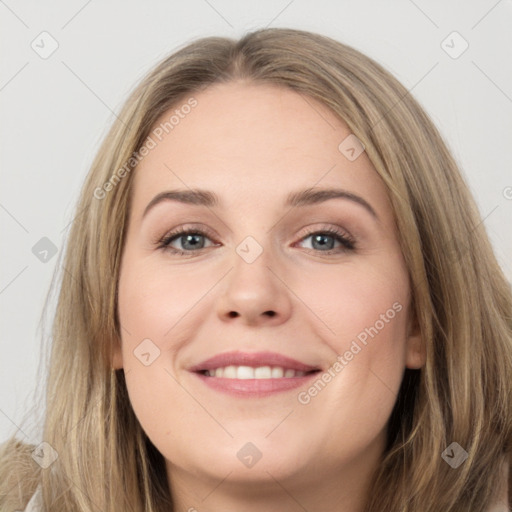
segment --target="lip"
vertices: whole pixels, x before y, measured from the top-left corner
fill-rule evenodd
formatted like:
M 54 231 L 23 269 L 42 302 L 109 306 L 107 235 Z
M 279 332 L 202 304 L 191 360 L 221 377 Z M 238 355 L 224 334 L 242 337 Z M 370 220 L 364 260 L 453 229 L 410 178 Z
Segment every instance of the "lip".
M 234 351 L 217 355 L 189 368 L 190 372 L 211 389 L 236 397 L 253 398 L 270 396 L 306 385 L 322 369 L 301 362 L 294 359 L 275 352 L 264 352 L 250 353 L 238 351 Z M 237 379 L 212 377 L 204 375 L 203 371 L 232 365 L 256 367 L 265 366 L 277 366 L 298 371 L 311 372 L 299 377 L 260 379 Z
M 196 372 L 218 368 L 232 365 L 237 366 L 249 366 L 254 368 L 264 366 L 279 366 L 285 369 L 292 369 L 298 371 L 309 372 L 315 370 L 320 370 L 320 368 L 306 364 L 284 355 L 274 352 L 269 351 L 252 353 L 239 351 L 232 351 L 216 355 L 200 363 L 189 368 L 189 371 Z

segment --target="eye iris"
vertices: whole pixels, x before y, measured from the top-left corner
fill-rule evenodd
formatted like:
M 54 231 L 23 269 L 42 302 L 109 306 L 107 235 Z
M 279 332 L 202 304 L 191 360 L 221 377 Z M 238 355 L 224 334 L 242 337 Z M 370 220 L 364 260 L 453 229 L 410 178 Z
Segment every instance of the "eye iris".
M 313 236 L 313 246 L 315 249 L 315 242 L 319 241 L 321 249 L 322 248 L 326 248 L 326 245 L 328 250 L 329 250 L 333 248 L 334 240 L 332 236 L 330 235 L 318 234 Z M 325 239 L 327 239 L 325 238 L 333 240 L 331 244 L 326 244 Z
M 180 238 L 182 242 L 182 246 L 186 249 L 192 249 L 203 248 L 204 244 L 204 240 L 203 239 L 203 243 L 198 242 L 194 242 L 194 239 L 197 239 L 197 237 L 202 237 L 202 235 L 198 234 L 187 234 L 189 235 L 184 235 L 180 237 Z M 191 243 L 191 247 L 187 247 L 187 243 Z

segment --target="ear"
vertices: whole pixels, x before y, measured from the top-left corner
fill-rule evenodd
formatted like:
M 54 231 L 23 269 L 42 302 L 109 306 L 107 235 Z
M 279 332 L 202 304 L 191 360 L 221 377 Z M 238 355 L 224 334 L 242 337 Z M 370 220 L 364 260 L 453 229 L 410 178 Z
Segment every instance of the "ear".
M 408 321 L 406 347 L 406 367 L 410 369 L 419 369 L 423 367 L 426 361 L 426 349 L 424 341 L 422 337 L 418 320 L 414 311 L 411 311 Z
M 121 340 L 117 337 L 112 341 L 111 360 L 112 368 L 116 370 L 123 368 L 122 350 L 121 345 Z

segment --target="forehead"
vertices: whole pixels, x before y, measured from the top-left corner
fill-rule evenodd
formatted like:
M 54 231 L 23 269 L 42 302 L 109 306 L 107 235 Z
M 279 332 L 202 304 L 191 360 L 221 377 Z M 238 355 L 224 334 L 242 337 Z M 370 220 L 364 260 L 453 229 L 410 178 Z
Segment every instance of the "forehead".
M 354 161 L 348 160 L 337 147 L 351 134 L 349 127 L 325 106 L 310 97 L 280 86 L 237 82 L 212 85 L 203 91 L 186 97 L 162 115 L 155 124 L 151 133 L 156 144 L 136 168 L 134 202 L 148 202 L 156 194 L 170 188 L 198 188 L 216 190 L 239 200 L 249 200 L 255 197 L 280 200 L 292 190 L 317 186 L 343 186 L 355 193 L 386 196 L 384 186 L 364 152 Z M 181 108 L 193 97 L 196 103 L 192 108 Z

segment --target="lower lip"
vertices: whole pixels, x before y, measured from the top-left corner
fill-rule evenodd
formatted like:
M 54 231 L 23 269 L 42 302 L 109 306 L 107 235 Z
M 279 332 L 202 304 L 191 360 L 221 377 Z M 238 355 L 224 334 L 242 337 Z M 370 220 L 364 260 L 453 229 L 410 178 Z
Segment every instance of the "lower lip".
M 298 388 L 305 385 L 320 372 L 316 372 L 300 377 L 281 378 L 269 379 L 235 379 L 206 376 L 196 372 L 195 374 L 204 384 L 217 391 L 240 397 L 261 397 L 268 396 Z

